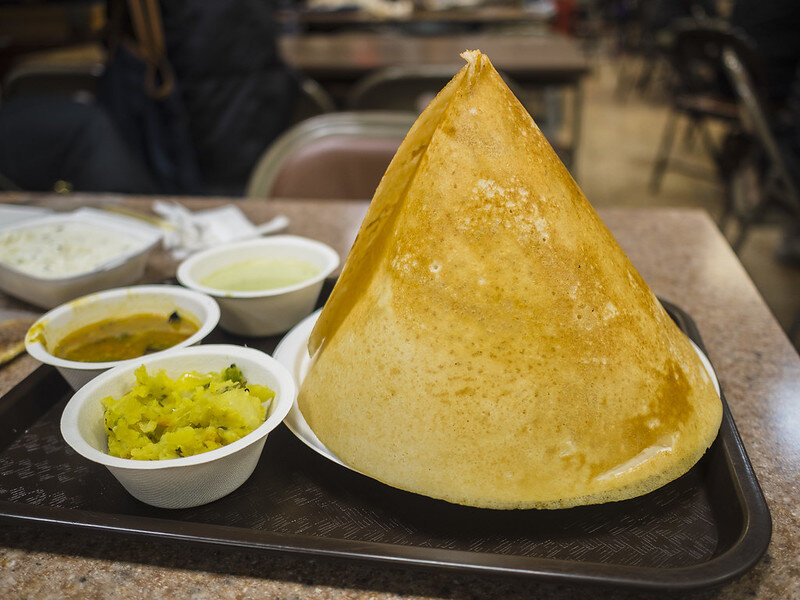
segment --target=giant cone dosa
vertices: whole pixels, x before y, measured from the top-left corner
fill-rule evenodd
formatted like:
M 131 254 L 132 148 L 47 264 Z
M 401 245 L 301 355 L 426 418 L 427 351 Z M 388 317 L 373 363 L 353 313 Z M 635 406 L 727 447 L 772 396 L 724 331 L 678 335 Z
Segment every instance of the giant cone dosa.
M 298 406 L 318 438 L 348 465 L 391 486 L 460 504 L 494 508 L 555 508 L 625 499 L 647 493 L 682 475 L 699 459 L 715 438 L 723 410 L 710 378 L 687 338 L 680 332 L 611 235 L 528 114 L 500 78 L 486 56 L 477 51 L 463 54 L 468 63 L 421 114 L 383 176 L 339 279 L 308 341 L 313 363 L 301 387 Z

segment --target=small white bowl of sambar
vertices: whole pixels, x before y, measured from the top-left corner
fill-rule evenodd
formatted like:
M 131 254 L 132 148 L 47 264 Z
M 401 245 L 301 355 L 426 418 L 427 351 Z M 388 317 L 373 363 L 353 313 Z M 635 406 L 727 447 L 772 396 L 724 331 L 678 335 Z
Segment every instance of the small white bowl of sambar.
M 121 364 L 128 364 L 144 356 L 200 343 L 216 327 L 221 311 L 214 299 L 204 294 L 175 285 L 143 285 L 109 290 L 81 297 L 61 305 L 43 315 L 27 332 L 25 342 L 28 353 L 39 361 L 56 367 L 72 388 L 76 390 L 101 373 Z

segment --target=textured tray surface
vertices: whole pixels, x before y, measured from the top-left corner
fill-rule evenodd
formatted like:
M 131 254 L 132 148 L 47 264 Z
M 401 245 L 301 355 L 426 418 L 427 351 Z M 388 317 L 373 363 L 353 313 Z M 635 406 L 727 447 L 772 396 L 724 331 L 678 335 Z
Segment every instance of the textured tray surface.
M 556 511 L 494 511 L 457 506 L 396 490 L 334 464 L 310 450 L 282 426 L 269 436 L 260 462 L 252 477 L 237 491 L 207 506 L 174 511 L 153 508 L 132 499 L 105 469 L 78 456 L 62 441 L 57 424 L 70 391 L 55 371 L 42 368 L 18 392 L 7 395 L 0 404 L 0 515 L 13 518 L 182 538 L 189 540 L 441 567 L 536 576 L 546 579 L 593 582 L 658 589 L 695 588 L 716 584 L 740 574 L 755 563 L 766 548 L 770 534 L 769 514 L 727 409 L 719 438 L 701 461 L 685 476 L 646 496 L 622 502 Z M 692 322 L 677 309 L 670 308 L 680 326 L 700 344 Z M 271 351 L 278 337 L 246 343 Z M 219 331 L 209 341 L 238 341 Z

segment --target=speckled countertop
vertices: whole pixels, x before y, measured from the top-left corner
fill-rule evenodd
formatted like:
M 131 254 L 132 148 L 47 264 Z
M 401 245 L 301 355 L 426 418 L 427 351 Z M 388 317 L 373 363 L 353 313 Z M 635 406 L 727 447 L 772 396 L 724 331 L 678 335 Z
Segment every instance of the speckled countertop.
M 800 600 L 800 360 L 740 264 L 706 213 L 691 209 L 612 209 L 600 211 L 603 219 L 656 293 L 684 308 L 696 321 L 727 397 L 728 403 L 769 505 L 773 521 L 772 541 L 765 557 L 746 575 L 717 589 L 680 597 L 729 599 Z M 276 554 L 253 550 L 201 546 L 184 543 L 105 534 L 4 520 L 0 532 L 0 597 L 5 598 L 317 598 L 321 599 L 470 598 L 651 598 L 660 596 L 595 587 L 546 584 L 534 580 L 469 575 Z M 293 220 L 290 231 L 327 241 L 345 255 L 366 207 L 366 203 L 284 201 L 246 201 L 238 203 L 257 223 L 283 212 Z M 149 200 L 104 196 L 68 196 L 0 195 L 0 202 L 23 202 L 65 209 L 84 204 L 122 203 L 146 210 Z M 0 370 L 0 395 L 6 393 L 38 365 L 23 355 Z M 154 281 L 175 267 L 166 257 L 155 257 L 146 276 Z M 29 308 L 22 304 L 0 294 L 0 307 Z M 209 206 L 210 200 L 188 202 L 192 207 Z

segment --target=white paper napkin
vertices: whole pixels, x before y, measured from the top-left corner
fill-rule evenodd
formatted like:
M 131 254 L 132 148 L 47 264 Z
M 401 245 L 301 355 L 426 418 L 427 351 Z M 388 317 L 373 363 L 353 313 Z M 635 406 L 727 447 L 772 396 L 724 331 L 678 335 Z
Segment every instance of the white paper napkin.
M 169 250 L 176 259 L 184 258 L 193 252 L 219 244 L 246 239 L 279 232 L 288 227 L 289 221 L 284 215 L 280 215 L 267 222 L 257 226 L 252 223 L 236 205 L 230 205 L 194 212 L 177 203 L 158 200 L 153 204 L 153 210 L 171 227 L 165 232 L 164 247 Z

